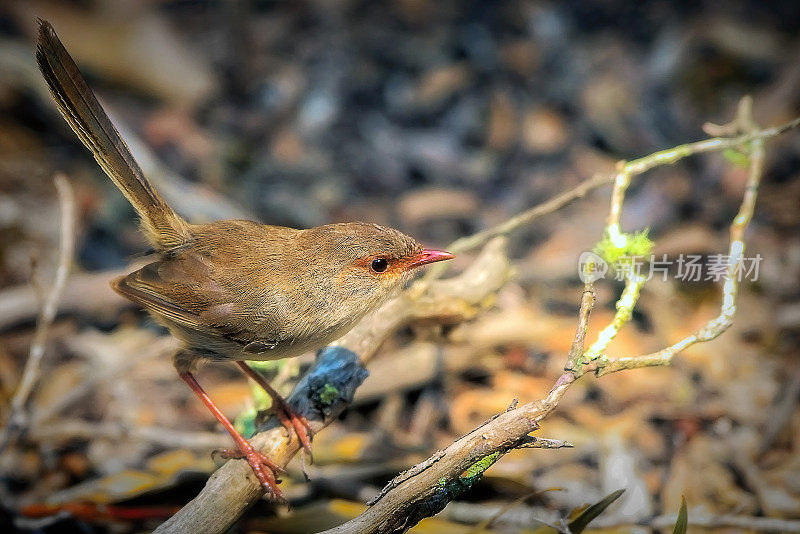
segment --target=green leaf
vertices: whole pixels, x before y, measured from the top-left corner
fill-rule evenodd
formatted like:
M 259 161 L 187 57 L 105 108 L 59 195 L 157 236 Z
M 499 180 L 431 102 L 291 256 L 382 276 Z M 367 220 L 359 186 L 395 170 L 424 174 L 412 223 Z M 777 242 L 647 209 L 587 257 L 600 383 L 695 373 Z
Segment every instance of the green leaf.
M 673 534 L 684 534 L 687 532 L 688 524 L 688 518 L 685 498 L 682 496 L 680 509 L 678 515 L 676 523 L 674 527 Z
M 621 496 L 625 491 L 625 489 L 620 489 L 610 494 L 600 501 L 588 507 L 577 517 L 569 523 L 569 528 L 571 533 L 576 534 L 580 533 L 611 504 Z

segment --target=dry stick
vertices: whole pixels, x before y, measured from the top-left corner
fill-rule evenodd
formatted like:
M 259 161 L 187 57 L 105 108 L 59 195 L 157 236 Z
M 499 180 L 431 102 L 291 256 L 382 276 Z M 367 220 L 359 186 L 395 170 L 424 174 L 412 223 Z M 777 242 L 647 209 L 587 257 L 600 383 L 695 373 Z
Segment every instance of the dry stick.
M 356 532 L 363 534 L 382 532 L 403 532 L 423 518 L 437 513 L 453 498 L 475 483 L 485 470 L 504 454 L 535 439 L 527 435 L 539 428 L 538 422 L 554 408 L 575 378 L 570 372 L 561 376 L 545 399 L 508 410 L 475 429 L 446 448 L 436 453 L 424 462 L 395 477 L 378 496 L 364 513 L 349 521 L 321 534 L 343 534 Z M 595 301 L 593 288 L 591 282 L 584 289 L 576 334 L 568 359 L 579 358 L 583 351 L 588 318 Z
M 32 430 L 51 423 L 65 412 L 68 407 L 92 391 L 96 390 L 99 384 L 107 383 L 115 377 L 126 373 L 136 365 L 143 361 L 160 359 L 163 361 L 171 358 L 175 352 L 174 340 L 166 335 L 154 341 L 145 349 L 137 354 L 137 358 L 131 358 L 119 359 L 117 364 L 103 366 L 83 377 L 79 384 L 64 392 L 55 399 L 44 405 L 38 406 L 36 410 L 31 412 L 29 424 Z
M 74 274 L 68 278 L 59 303 L 58 314 L 73 313 L 84 315 L 108 313 L 124 307 L 133 305 L 114 291 L 109 291 L 109 283 L 115 278 L 127 274 L 144 266 L 145 262 L 135 262 L 121 269 Z M 27 321 L 37 316 L 42 304 L 31 284 L 21 284 L 0 290 L 0 330 Z
M 223 532 L 261 495 L 258 486 L 250 477 L 250 471 L 240 462 L 228 462 L 210 478 L 203 491 L 172 518 L 159 527 L 156 532 L 192 532 L 196 534 Z M 453 296 L 459 290 L 459 284 L 477 293 L 475 287 L 485 284 L 481 279 L 462 275 L 454 279 L 434 282 L 444 271 L 432 266 L 431 272 L 413 287 L 388 303 L 369 320 L 362 323 L 337 343 L 359 355 L 363 361 L 369 360 L 375 353 L 380 343 L 397 328 L 409 320 L 409 310 L 438 292 L 452 298 L 431 300 L 431 305 L 444 307 L 439 313 L 450 313 L 457 317 L 459 313 L 469 312 L 469 299 L 461 300 Z M 621 165 L 621 172 L 637 175 L 659 165 L 674 163 L 688 155 L 736 147 L 757 139 L 773 137 L 800 124 L 800 118 L 783 125 L 732 138 L 716 138 L 680 146 Z M 598 175 L 569 191 L 523 213 L 501 225 L 457 241 L 449 248 L 457 252 L 475 248 L 495 237 L 504 235 L 544 214 L 554 211 L 570 201 L 603 184 L 616 181 L 616 177 L 607 177 Z M 522 428 L 530 428 L 554 409 L 569 386 L 579 375 L 567 371 L 557 381 L 545 399 L 502 414 L 488 424 L 493 428 L 507 423 L 512 429 L 513 419 L 512 414 L 529 423 Z M 280 464 L 284 465 L 299 451 L 299 444 L 294 440 L 287 439 L 281 429 L 259 433 L 252 441 L 255 447 L 268 454 Z M 387 510 L 383 502 L 393 501 L 395 492 L 404 490 L 405 482 L 387 492 L 386 496 L 360 516 L 347 524 L 357 523 L 365 528 L 364 532 L 372 532 L 381 526 L 374 521 L 388 516 L 373 512 L 374 509 Z M 423 470 L 422 475 L 431 475 L 440 469 L 435 456 L 428 460 L 438 465 L 435 470 Z M 329 423 L 330 419 L 315 424 L 315 431 Z M 349 532 L 362 530 L 343 530 L 339 528 L 330 532 Z M 416 475 L 406 482 L 417 484 Z M 392 511 L 388 511 L 389 516 L 399 517 Z M 374 522 L 365 521 L 365 517 L 372 518 Z
M 491 228 L 456 240 L 446 247 L 449 252 L 458 253 L 474 249 L 496 236 L 505 235 L 525 225 L 542 216 L 556 211 L 573 200 L 580 198 L 600 186 L 614 182 L 617 186 L 616 191 L 619 197 L 612 199 L 612 210 L 609 214 L 608 223 L 619 222 L 619 214 L 625 191 L 632 177 L 642 174 L 658 166 L 676 163 L 687 156 L 739 147 L 755 140 L 765 140 L 779 135 L 800 125 L 800 117 L 778 126 L 753 131 L 734 137 L 715 137 L 697 142 L 680 145 L 628 162 L 618 162 L 618 172 L 615 176 L 596 174 L 575 187 L 527 210 Z M 451 266 L 447 263 L 440 263 L 430 267 L 420 282 L 427 283 L 439 277 Z
M 105 422 L 95 423 L 77 419 L 68 419 L 45 425 L 32 426 L 28 432 L 26 439 L 30 441 L 50 444 L 61 443 L 76 439 L 93 440 L 107 439 L 118 443 L 123 442 L 127 444 L 141 442 L 172 449 L 179 448 L 205 452 L 218 448 L 222 448 L 229 445 L 229 437 L 221 433 L 196 431 L 197 432 L 179 431 L 172 428 L 143 426 L 137 427 L 114 422 Z
M 382 491 L 377 502 L 360 515 L 344 524 L 321 534 L 405 532 L 422 518 L 440 511 L 452 495 L 439 496 L 434 492 L 435 484 L 457 477 L 467 466 L 454 461 L 463 458 L 492 458 L 490 465 L 497 459 L 496 455 L 513 448 L 514 430 L 527 430 L 525 434 L 516 434 L 516 440 L 530 433 L 525 423 L 534 425 L 554 409 L 570 384 L 584 374 L 585 369 L 574 363 L 586 358 L 583 349 L 585 330 L 578 343 L 578 336 L 585 325 L 594 291 L 588 283 L 582 301 L 579 330 L 567 361 L 566 371 L 558 380 L 545 399 L 502 414 L 410 470 L 413 475 L 392 482 Z M 754 128 L 748 99 L 743 99 L 737 118 L 739 129 L 751 132 L 731 139 L 713 139 L 674 148 L 620 166 L 620 171 L 617 175 L 607 224 L 617 228 L 625 191 L 630 182 L 630 177 L 662 164 L 671 164 L 690 154 L 738 146 L 751 141 L 750 166 L 747 187 L 739 212 L 731 227 L 731 241 L 729 266 L 725 283 L 721 315 L 695 335 L 657 354 L 670 352 L 669 358 L 635 357 L 623 360 L 596 359 L 594 363 L 597 374 L 647 365 L 667 365 L 674 354 L 696 342 L 713 339 L 727 329 L 733 316 L 737 289 L 736 270 L 744 250 L 743 236 L 752 216 L 757 190 L 764 164 L 763 140 L 800 124 L 800 118 L 779 127 L 760 130 Z M 618 315 L 632 311 L 642 282 L 638 277 L 628 276 L 628 298 L 618 309 Z M 485 440 L 491 435 L 486 429 L 502 434 L 506 448 L 487 449 L 468 437 L 480 432 Z M 616 317 L 611 327 L 611 338 L 627 319 Z M 477 445 L 484 456 L 469 454 Z
M 467 236 L 457 239 L 445 248 L 455 254 L 478 248 L 491 239 L 498 236 L 505 235 L 524 225 L 530 224 L 533 220 L 556 211 L 572 201 L 581 198 L 591 191 L 601 186 L 612 182 L 614 177 L 598 173 L 569 190 L 564 192 L 521 213 L 492 228 Z M 449 266 L 440 263 L 430 267 L 418 283 L 421 289 L 432 281 L 438 278 L 446 271 Z
M 501 288 L 510 279 L 511 269 L 505 251 L 506 239 L 498 238 L 489 242 L 476 260 L 462 273 L 455 278 L 436 282 L 423 294 L 415 297 L 409 290 L 401 293 L 359 324 L 349 333 L 335 343 L 344 350 L 357 354 L 362 365 L 371 360 L 384 340 L 399 328 L 413 320 L 461 321 L 474 317 L 487 298 Z M 251 469 L 242 461 L 234 460 L 227 462 L 211 476 L 202 491 L 176 514 L 156 529 L 156 533 L 173 533 L 212 534 L 227 531 L 248 508 L 262 496 L 262 490 L 253 477 Z M 256 449 L 266 454 L 279 465 L 285 466 L 301 448 L 293 432 L 289 436 L 279 425 L 257 433 L 250 441 Z M 344 401 L 331 410 L 322 421 L 312 418 L 311 423 L 315 434 L 337 418 L 346 406 Z M 465 289 L 459 296 L 441 297 L 452 293 L 454 285 Z
M 577 331 L 569 352 L 566 365 L 564 370 L 570 370 L 575 368 L 579 360 L 583 357 L 585 344 L 585 337 L 588 330 L 588 312 L 585 314 L 581 314 L 579 318 L 579 323 Z M 589 309 L 593 308 L 595 301 L 595 296 L 593 282 L 590 281 L 585 283 L 582 299 L 582 304 L 581 309 L 585 308 Z
M 57 190 L 61 216 L 60 243 L 57 269 L 53 284 L 40 310 L 37 325 L 19 386 L 12 399 L 9 420 L 0 439 L 0 454 L 24 431 L 28 423 L 28 415 L 26 411 L 26 405 L 32 391 L 39 378 L 41 362 L 45 352 L 48 333 L 57 311 L 59 301 L 67 280 L 73 257 L 75 245 L 75 202 L 72 188 L 66 176 L 58 174 L 53 178 Z
M 764 168 L 765 152 L 762 138 L 752 138 L 750 143 L 748 179 L 740 208 L 730 227 L 730 241 L 727 268 L 723 283 L 723 294 L 719 315 L 707 323 L 704 327 L 674 344 L 654 353 L 626 357 L 602 358 L 595 360 L 593 369 L 598 377 L 622 370 L 643 367 L 668 365 L 676 354 L 697 343 L 709 341 L 716 338 L 731 326 L 735 314 L 741 268 L 745 248 L 744 235 L 753 215 L 758 189 Z M 757 133 L 752 120 L 750 99 L 743 98 L 735 122 L 740 129 L 746 128 Z

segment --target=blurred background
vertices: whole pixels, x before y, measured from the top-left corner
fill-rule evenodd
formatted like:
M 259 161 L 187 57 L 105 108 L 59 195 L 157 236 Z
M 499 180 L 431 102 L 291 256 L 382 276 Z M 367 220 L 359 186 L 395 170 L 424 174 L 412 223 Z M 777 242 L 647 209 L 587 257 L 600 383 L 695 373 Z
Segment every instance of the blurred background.
M 29 404 L 31 426 L 0 458 L 1 529 L 37 532 L 133 532 L 151 529 L 196 494 L 214 466 L 208 452 L 230 440 L 176 376 L 170 358 L 177 345 L 144 314 L 113 294 L 106 280 L 148 251 L 132 210 L 59 116 L 34 64 L 35 16 L 50 20 L 150 178 L 176 210 L 193 221 L 240 217 L 301 228 L 334 221 L 363 220 L 392 225 L 434 247 L 493 225 L 600 172 L 613 172 L 615 162 L 703 138 L 702 123 L 730 121 L 743 94 L 753 95 L 755 120 L 767 127 L 800 115 L 800 3 L 791 1 L 594 2 L 393 0 L 389 1 L 7 1 L 0 4 L 0 420 L 6 420 L 35 329 L 41 291 L 52 283 L 58 247 L 59 211 L 52 175 L 63 170 L 75 189 L 78 214 L 77 251 L 70 280 L 48 340 L 40 380 Z M 670 368 L 638 370 L 578 382 L 544 424 L 539 435 L 573 442 L 575 449 L 514 451 L 491 468 L 479 485 L 415 532 L 467 532 L 509 506 L 491 527 L 499 532 L 531 531 L 623 487 L 627 493 L 597 521 L 612 531 L 651 531 L 663 514 L 676 514 L 683 494 L 692 516 L 785 517 L 800 533 L 800 134 L 794 130 L 768 143 L 766 171 L 748 241 L 747 256 L 763 256 L 757 279 L 743 283 L 735 325 L 718 340 L 687 350 Z M 412 327 L 385 344 L 352 408 L 314 440 L 315 461 L 306 484 L 295 460 L 283 485 L 295 508 L 289 513 L 261 502 L 240 521 L 240 532 L 311 533 L 349 519 L 387 480 L 509 405 L 543 398 L 560 372 L 573 335 L 581 291 L 576 258 L 600 239 L 609 202 L 608 186 L 511 235 L 510 249 L 517 273 L 488 311 L 450 331 Z M 725 254 L 728 228 L 744 193 L 745 171 L 717 153 L 656 170 L 633 181 L 622 217 L 624 231 L 649 228 L 658 254 Z M 675 342 L 717 315 L 721 289 L 711 281 L 688 282 L 670 278 L 648 282 L 632 322 L 609 351 L 623 356 L 651 352 Z M 248 430 L 258 403 L 245 379 L 229 364 L 203 367 L 198 377 L 224 412 Z M 590 335 L 610 321 L 621 286 L 609 281 L 600 284 Z M 264 369 L 285 393 L 314 358 L 310 355 Z M 754 531 L 720 526 L 719 532 Z

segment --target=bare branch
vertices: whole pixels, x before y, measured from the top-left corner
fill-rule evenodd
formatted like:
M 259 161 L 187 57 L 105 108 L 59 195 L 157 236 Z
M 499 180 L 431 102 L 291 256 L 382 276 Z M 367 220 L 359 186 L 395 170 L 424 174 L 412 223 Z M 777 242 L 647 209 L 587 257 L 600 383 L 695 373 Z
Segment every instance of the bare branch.
M 61 216 L 60 239 L 58 264 L 53 284 L 42 305 L 38 318 L 36 331 L 30 346 L 29 353 L 20 383 L 12 399 L 9 420 L 0 437 L 0 453 L 26 429 L 28 422 L 28 415 L 26 411 L 26 405 L 31 393 L 39 378 L 41 362 L 45 352 L 48 333 L 57 311 L 59 301 L 63 292 L 73 259 L 75 244 L 75 202 L 72 188 L 66 176 L 59 174 L 53 178 L 58 194 Z
M 539 428 L 538 422 L 554 409 L 570 384 L 575 380 L 575 375 L 568 372 L 559 378 L 545 399 L 518 407 L 513 402 L 510 408 L 456 441 L 445 449 L 437 452 L 423 462 L 395 477 L 370 504 L 370 508 L 354 519 L 322 534 L 405 532 L 421 520 L 442 510 L 447 503 L 468 489 L 481 478 L 483 472 L 507 452 L 517 447 L 548 448 L 571 447 L 567 442 L 535 438 L 528 435 Z M 584 289 L 574 343 L 569 358 L 582 353 L 589 315 L 594 304 L 594 290 L 590 283 Z
M 402 532 L 443 508 L 449 501 L 473 485 L 490 465 L 511 449 L 531 443 L 530 434 L 556 406 L 568 388 L 584 371 L 573 366 L 583 352 L 588 318 L 594 299 L 591 284 L 584 289 L 577 330 L 567 364 L 569 370 L 559 377 L 546 398 L 504 412 L 394 479 L 363 514 L 325 533 Z M 289 401 L 310 419 L 315 432 L 323 428 L 346 407 L 364 376 L 363 364 L 372 358 L 382 343 L 396 328 L 416 319 L 426 318 L 454 322 L 466 320 L 478 313 L 481 301 L 501 287 L 509 275 L 506 255 L 492 252 L 492 247 L 502 249 L 503 241 L 492 241 L 469 269 L 451 280 L 435 280 L 444 270 L 431 269 L 427 275 L 337 342 L 320 353 L 316 365 L 295 390 Z M 599 339 L 594 348 L 593 369 L 602 375 L 601 368 L 641 366 L 652 360 L 663 366 L 674 354 L 693 343 L 714 338 L 726 329 L 735 308 L 737 285 L 733 272 L 744 250 L 742 236 L 750 220 L 763 164 L 763 140 L 800 124 L 800 118 L 778 127 L 758 130 L 740 113 L 741 136 L 710 139 L 680 146 L 620 165 L 615 177 L 596 176 L 573 189 L 498 226 L 455 242 L 449 249 L 458 252 L 474 248 L 558 208 L 602 184 L 615 182 L 606 230 L 619 231 L 619 216 L 630 178 L 660 165 L 672 164 L 690 155 L 730 148 L 741 148 L 750 152 L 751 164 L 748 186 L 740 211 L 731 228 L 731 256 L 735 261 L 729 265 L 720 317 L 690 338 L 651 356 L 640 357 L 638 365 L 629 365 L 626 360 L 606 360 L 604 353 L 608 342 L 627 321 L 637 299 L 641 281 L 633 277 L 607 337 Z M 199 534 L 225 531 L 262 493 L 244 462 L 229 461 L 209 479 L 203 492 L 155 532 L 191 532 Z M 288 437 L 272 418 L 252 440 L 253 445 L 284 466 L 301 448 L 294 436 Z M 334 391 L 334 401 L 322 402 L 319 390 Z
M 527 435 L 538 428 L 538 422 L 554 409 L 569 386 L 585 372 L 580 362 L 590 360 L 599 374 L 617 364 L 620 369 L 641 366 L 651 361 L 645 356 L 636 361 L 642 365 L 631 365 L 631 360 L 609 360 L 604 357 L 605 348 L 630 317 L 645 279 L 632 272 L 626 277 L 626 288 L 618 304 L 614 319 L 588 351 L 583 352 L 588 316 L 594 301 L 593 289 L 589 283 L 584 290 L 576 335 L 567 361 L 566 372 L 557 381 L 546 398 L 500 414 L 429 458 L 391 481 L 363 514 L 337 527 L 320 534 L 405 532 L 423 518 L 439 512 L 448 502 L 475 483 L 484 471 L 509 450 L 522 445 L 532 437 Z M 606 229 L 614 236 L 623 237 L 619 229 L 619 219 L 624 198 L 631 177 L 659 165 L 671 164 L 689 155 L 750 144 L 750 169 L 747 187 L 739 213 L 731 226 L 731 246 L 721 314 L 695 335 L 659 353 L 653 364 L 666 365 L 674 354 L 693 343 L 712 339 L 727 329 L 733 316 L 738 285 L 735 274 L 744 250 L 743 234 L 752 216 L 755 198 L 764 163 L 763 140 L 800 124 L 800 118 L 777 128 L 757 130 L 752 121 L 748 101 L 744 99 L 736 119 L 745 134 L 732 138 L 717 138 L 681 146 L 628 163 L 621 163 L 616 177 Z M 508 232 L 525 222 L 525 216 L 487 231 L 486 235 Z M 484 232 L 461 241 L 463 247 L 480 241 Z M 432 280 L 441 273 L 429 273 Z M 669 357 L 664 359 L 665 351 L 670 351 Z
M 607 225 L 618 224 L 625 193 L 632 177 L 648 171 L 658 166 L 674 164 L 688 156 L 739 147 L 756 140 L 762 141 L 777 136 L 800 125 L 800 117 L 781 125 L 760 130 L 754 129 L 738 130 L 747 132 L 735 137 L 715 137 L 698 142 L 680 145 L 628 162 L 622 161 L 618 163 L 618 172 L 615 176 L 596 174 L 575 187 L 527 210 L 491 228 L 458 239 L 446 247 L 450 252 L 457 253 L 477 248 L 494 237 L 507 234 L 543 216 L 554 212 L 574 200 L 603 185 L 611 183 L 615 184 Z M 445 262 L 430 267 L 421 281 L 427 283 L 441 276 L 450 267 Z M 728 129 L 716 130 L 712 125 L 711 130 L 725 133 Z
M 697 343 L 709 341 L 716 338 L 731 326 L 736 310 L 736 305 L 743 258 L 745 248 L 744 235 L 752 219 L 758 190 L 763 172 L 765 157 L 763 138 L 753 137 L 750 141 L 748 178 L 739 211 L 730 226 L 730 239 L 727 270 L 723 282 L 723 292 L 720 313 L 717 317 L 709 321 L 704 327 L 674 344 L 659 351 L 643 355 L 610 358 L 604 356 L 604 349 L 595 353 L 586 355 L 585 360 L 595 360 L 594 372 L 599 376 L 627 369 L 643 367 L 669 365 L 676 354 Z M 759 131 L 753 122 L 751 111 L 752 101 L 747 97 L 742 99 L 736 118 L 731 124 L 717 127 L 727 131 L 750 131 L 749 137 L 766 130 Z M 797 124 L 796 120 L 788 124 Z
M 576 199 L 581 198 L 591 191 L 599 187 L 613 182 L 615 177 L 598 173 L 569 190 L 560 194 L 525 211 L 492 228 L 467 236 L 457 239 L 445 248 L 449 251 L 456 254 L 477 248 L 493 238 L 505 235 L 543 216 L 554 212 Z M 438 278 L 448 269 L 448 265 L 441 263 L 429 268 L 421 280 L 421 284 L 426 284 Z
M 539 448 L 548 449 L 571 448 L 575 447 L 572 443 L 562 440 L 558 440 L 546 438 L 540 438 L 532 436 L 528 436 L 531 440 L 522 443 L 516 448 Z
M 199 431 L 193 432 L 179 431 L 172 428 L 141 426 L 132 426 L 114 422 L 105 422 L 95 423 L 77 419 L 68 419 L 45 425 L 32 426 L 27 435 L 28 440 L 46 443 L 64 442 L 69 440 L 80 439 L 90 440 L 105 439 L 128 443 L 135 442 L 144 442 L 164 447 L 179 448 L 201 451 L 205 451 L 223 447 L 228 443 L 227 436 L 216 432 L 207 432 Z
M 573 342 L 568 355 L 567 363 L 565 367 L 565 371 L 573 371 L 578 368 L 578 363 L 584 354 L 585 342 L 585 338 L 588 328 L 588 320 L 590 312 L 593 308 L 595 301 L 595 294 L 594 287 L 592 282 L 586 282 L 582 297 L 580 312 L 579 317 L 579 322 Z

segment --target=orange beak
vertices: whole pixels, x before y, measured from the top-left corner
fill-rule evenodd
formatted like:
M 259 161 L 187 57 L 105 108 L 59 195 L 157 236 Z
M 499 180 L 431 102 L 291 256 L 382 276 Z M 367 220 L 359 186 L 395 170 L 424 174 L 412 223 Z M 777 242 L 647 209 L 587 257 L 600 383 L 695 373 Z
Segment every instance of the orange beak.
M 455 258 L 455 256 L 449 252 L 429 249 L 426 249 L 412 257 L 411 261 L 408 265 L 409 270 L 423 265 Z

